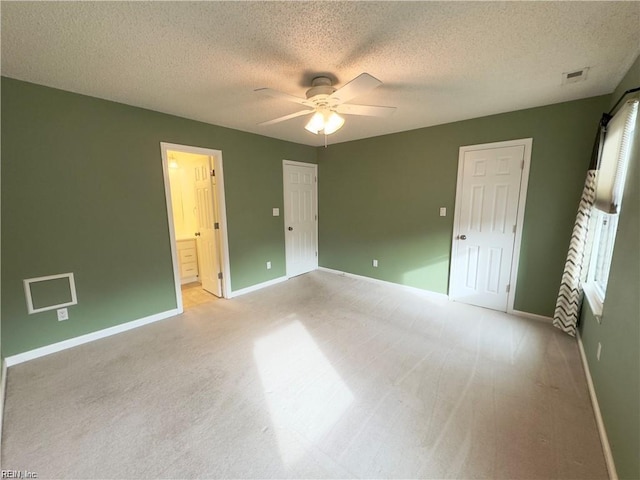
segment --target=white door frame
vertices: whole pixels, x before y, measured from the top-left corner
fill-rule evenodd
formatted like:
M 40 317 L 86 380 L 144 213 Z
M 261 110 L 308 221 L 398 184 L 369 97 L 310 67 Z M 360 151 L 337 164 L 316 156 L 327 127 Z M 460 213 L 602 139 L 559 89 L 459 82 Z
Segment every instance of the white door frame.
M 518 205 L 516 227 L 510 277 L 509 282 L 510 287 L 507 298 L 507 313 L 514 313 L 514 301 L 517 288 L 517 279 L 525 209 L 530 168 L 533 137 L 513 140 L 466 146 L 460 146 L 459 155 L 456 191 L 454 220 L 452 242 L 452 255 L 450 261 L 449 290 L 449 298 L 453 299 L 451 295 L 456 263 L 454 260 L 457 256 L 457 246 L 461 243 L 456 240 L 460 232 L 459 224 L 461 208 L 464 157 L 466 152 L 499 148 L 505 147 L 524 146 L 524 162 L 520 184 L 520 190 L 518 200 Z
M 218 221 L 220 225 L 220 249 L 222 276 L 222 292 L 223 298 L 230 298 L 231 286 L 228 237 L 224 183 L 222 151 L 206 148 L 161 142 L 161 151 L 168 224 L 169 228 L 171 252 L 178 313 L 183 313 L 182 295 L 177 253 L 175 230 L 171 198 L 171 188 L 169 178 L 168 151 L 174 151 L 209 156 L 213 158 L 217 185 L 215 202 L 217 202 L 219 217 Z
M 315 258 L 315 269 L 318 269 L 319 253 L 318 217 L 318 164 L 287 160 L 283 160 L 283 179 L 284 219 L 285 250 L 285 274 L 287 279 L 291 278 L 288 271 L 286 263 L 287 263 L 287 229 L 286 221 L 287 215 L 287 200 L 284 196 L 284 183 L 287 181 L 285 175 L 285 165 L 304 167 L 313 167 L 315 180 L 314 185 L 314 200 L 316 209 L 315 216 L 316 214 L 315 229 L 315 238 L 317 254 Z

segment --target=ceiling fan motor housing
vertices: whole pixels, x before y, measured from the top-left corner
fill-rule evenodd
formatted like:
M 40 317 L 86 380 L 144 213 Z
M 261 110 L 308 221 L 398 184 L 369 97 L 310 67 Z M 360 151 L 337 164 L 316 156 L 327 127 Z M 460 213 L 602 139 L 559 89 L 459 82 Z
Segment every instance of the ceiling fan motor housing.
M 320 102 L 335 92 L 336 90 L 331 84 L 331 80 L 327 77 L 321 77 L 323 76 L 314 78 L 312 82 L 312 86 L 306 93 L 306 98 L 315 102 Z

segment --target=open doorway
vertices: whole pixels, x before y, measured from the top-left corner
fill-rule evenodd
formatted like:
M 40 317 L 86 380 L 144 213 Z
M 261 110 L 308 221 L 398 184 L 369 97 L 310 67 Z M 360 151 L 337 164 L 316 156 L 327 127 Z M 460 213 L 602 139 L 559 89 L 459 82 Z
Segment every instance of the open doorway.
M 172 259 L 178 311 L 182 312 L 185 308 L 207 302 L 219 297 L 228 297 L 230 290 L 226 215 L 222 161 L 222 151 L 174 144 L 163 143 L 161 145 L 169 228 L 170 232 Z

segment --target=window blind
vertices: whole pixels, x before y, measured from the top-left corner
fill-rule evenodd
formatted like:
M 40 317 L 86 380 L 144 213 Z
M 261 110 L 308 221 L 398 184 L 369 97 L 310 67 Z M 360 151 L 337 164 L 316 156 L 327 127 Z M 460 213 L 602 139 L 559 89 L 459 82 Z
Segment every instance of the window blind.
M 629 160 L 629 152 L 635 128 L 639 100 L 635 99 L 627 102 L 608 123 L 600 163 L 597 174 L 596 193 L 594 207 L 606 213 L 618 214 Z

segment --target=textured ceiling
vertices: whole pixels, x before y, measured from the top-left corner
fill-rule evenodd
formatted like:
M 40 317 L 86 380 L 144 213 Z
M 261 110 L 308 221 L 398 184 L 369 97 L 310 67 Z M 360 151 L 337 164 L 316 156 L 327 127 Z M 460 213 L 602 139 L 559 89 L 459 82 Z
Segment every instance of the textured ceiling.
M 308 117 L 300 117 L 275 125 L 257 126 L 261 122 L 300 110 L 300 105 L 260 95 L 253 90 L 264 86 L 303 97 L 313 77 L 320 73 L 332 75 L 339 87 L 364 71 L 380 79 L 385 84 L 350 103 L 394 106 L 398 109 L 389 119 L 349 116 L 343 129 L 328 138 L 330 144 L 536 106 L 611 93 L 640 51 L 640 2 L 13 2 L 1 1 L 2 75 L 250 132 L 310 145 L 322 145 L 325 138 L 308 133 L 303 127 Z M 562 86 L 562 73 L 589 67 L 587 81 Z

